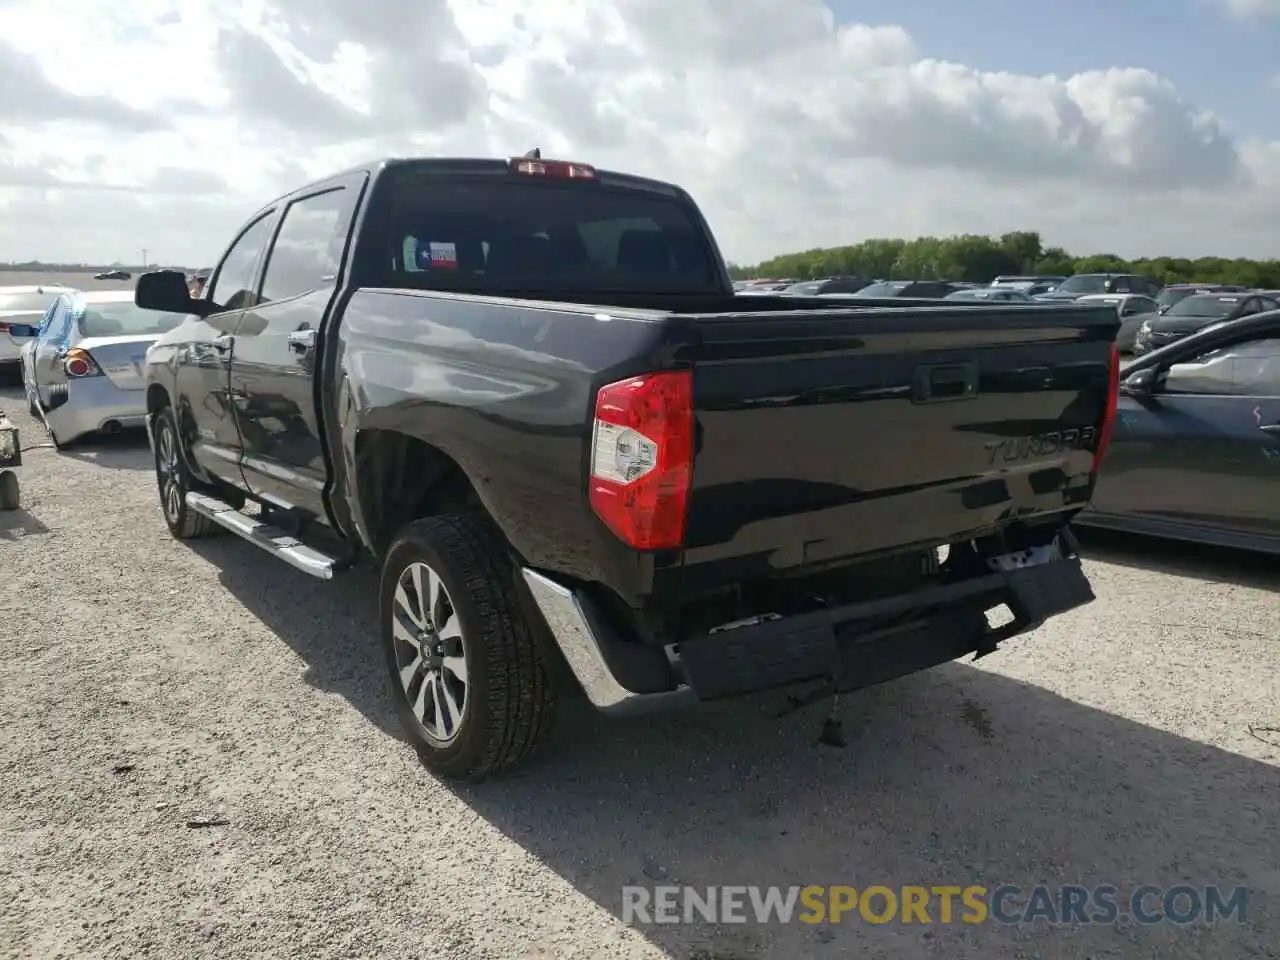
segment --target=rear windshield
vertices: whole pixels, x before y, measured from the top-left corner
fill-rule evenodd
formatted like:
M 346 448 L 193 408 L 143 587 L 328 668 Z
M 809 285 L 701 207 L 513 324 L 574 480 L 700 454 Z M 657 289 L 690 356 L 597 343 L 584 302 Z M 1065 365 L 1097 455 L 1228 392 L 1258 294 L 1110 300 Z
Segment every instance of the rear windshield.
M 388 183 L 379 224 L 365 237 L 391 261 L 390 275 L 370 277 L 383 285 L 480 293 L 578 291 L 625 292 L 723 292 L 723 282 L 704 233 L 687 204 L 678 198 L 590 182 L 567 183 L 483 177 L 466 178 L 407 174 Z M 384 233 L 386 248 L 380 244 L 376 231 Z
M 0 293 L 0 314 L 22 313 L 39 314 L 45 313 L 57 297 L 59 291 L 42 293 L 30 293 L 12 294 Z
M 143 309 L 128 301 L 92 302 L 85 305 L 83 312 L 77 316 L 77 325 L 82 337 L 94 337 L 155 334 L 164 333 L 178 326 L 184 320 L 182 315 Z
M 1194 295 L 1185 298 L 1172 306 L 1164 315 L 1172 317 L 1183 316 L 1222 318 L 1234 310 L 1242 303 L 1242 298 L 1214 295 Z
M 1110 278 L 1103 275 L 1076 275 L 1068 278 L 1059 284 L 1053 292 L 1058 293 L 1082 294 L 1106 292 L 1107 283 Z
M 866 286 L 857 292 L 856 296 L 873 298 L 882 297 L 893 297 L 898 296 L 911 284 L 903 282 L 904 283 L 877 283 Z
M 784 288 L 781 292 L 791 295 L 798 295 L 805 296 L 816 295 L 823 291 L 826 284 L 822 281 L 813 281 L 794 284 Z

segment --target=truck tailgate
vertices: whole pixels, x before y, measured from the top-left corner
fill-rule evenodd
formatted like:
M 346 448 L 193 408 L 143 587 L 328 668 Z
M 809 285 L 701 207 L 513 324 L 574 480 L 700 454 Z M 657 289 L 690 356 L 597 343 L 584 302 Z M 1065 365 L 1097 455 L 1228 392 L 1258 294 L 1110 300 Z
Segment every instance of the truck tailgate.
M 681 317 L 693 336 L 679 358 L 692 361 L 698 429 L 683 569 L 693 577 L 698 566 L 716 580 L 754 574 L 767 576 L 915 546 L 928 546 L 969 539 L 1019 522 L 1069 519 L 1091 496 L 1093 453 L 1106 406 L 1112 347 L 1119 325 L 1112 306 L 935 307 L 830 310 L 768 316 L 747 314 Z

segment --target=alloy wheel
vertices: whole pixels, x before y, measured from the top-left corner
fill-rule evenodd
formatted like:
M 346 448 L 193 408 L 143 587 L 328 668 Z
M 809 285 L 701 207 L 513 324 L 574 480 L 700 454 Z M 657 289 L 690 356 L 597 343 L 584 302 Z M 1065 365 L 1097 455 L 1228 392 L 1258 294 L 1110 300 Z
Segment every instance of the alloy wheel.
M 445 745 L 456 738 L 464 723 L 469 688 L 466 649 L 457 612 L 442 579 L 425 562 L 412 562 L 400 573 L 393 599 L 393 637 L 400 685 L 415 717 L 432 740 Z
M 183 505 L 184 494 L 182 487 L 175 434 L 167 422 L 161 421 L 157 432 L 156 469 L 163 510 L 167 519 L 174 524 L 178 523 Z

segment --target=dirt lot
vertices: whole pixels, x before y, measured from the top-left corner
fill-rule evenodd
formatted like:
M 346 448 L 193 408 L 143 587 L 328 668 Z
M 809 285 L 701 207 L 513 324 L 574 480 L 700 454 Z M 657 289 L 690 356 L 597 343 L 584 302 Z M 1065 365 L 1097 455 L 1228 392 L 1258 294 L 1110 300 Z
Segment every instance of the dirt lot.
M 93 279 L 93 272 L 79 273 L 67 273 L 0 270 L 0 287 L 20 285 L 60 285 L 82 290 L 109 290 L 127 288 L 130 282 L 98 280 Z
M 952 664 L 843 700 L 848 749 L 816 745 L 821 710 L 771 719 L 782 698 L 772 695 L 665 717 L 606 722 L 580 704 L 564 709 L 548 751 L 521 774 L 478 788 L 446 788 L 426 774 L 396 733 L 374 645 L 371 572 L 358 571 L 331 585 L 311 581 L 232 537 L 191 545 L 173 542 L 162 523 L 143 437 L 58 452 L 41 447 L 26 454 L 23 511 L 0 515 L 0 955 L 13 958 L 178 957 L 439 958 L 781 958 L 1255 958 L 1280 956 L 1280 738 L 1249 726 L 1280 726 L 1280 575 L 1274 562 L 1162 544 L 1093 543 L 1089 570 L 1100 599 L 975 665 Z M 982 884 L 1249 885 L 1246 921 L 1207 926 L 890 924 L 669 926 L 630 928 L 620 922 L 623 884 Z M 0 390 L 0 408 L 20 422 L 27 445 L 42 440 L 14 389 Z

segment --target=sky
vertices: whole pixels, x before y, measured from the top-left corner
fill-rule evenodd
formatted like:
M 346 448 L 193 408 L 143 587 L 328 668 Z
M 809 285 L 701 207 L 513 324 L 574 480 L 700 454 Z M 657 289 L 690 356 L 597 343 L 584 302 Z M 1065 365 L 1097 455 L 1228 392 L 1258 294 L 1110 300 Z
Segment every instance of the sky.
M 1032 230 L 1077 254 L 1280 257 L 1280 0 L 1130 0 L 1126 3 L 972 0 L 960 5 L 921 0 L 433 0 L 129 0 L 0 0 L 0 259 L 104 263 L 149 261 L 211 266 L 253 209 L 333 170 L 381 156 L 514 156 L 538 145 L 545 155 L 673 181 L 691 191 L 730 261 L 750 264 L 780 253 L 883 237 Z

